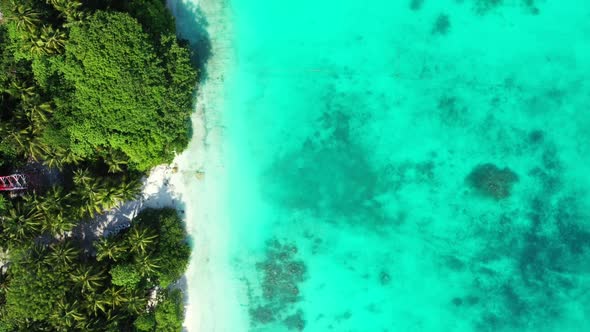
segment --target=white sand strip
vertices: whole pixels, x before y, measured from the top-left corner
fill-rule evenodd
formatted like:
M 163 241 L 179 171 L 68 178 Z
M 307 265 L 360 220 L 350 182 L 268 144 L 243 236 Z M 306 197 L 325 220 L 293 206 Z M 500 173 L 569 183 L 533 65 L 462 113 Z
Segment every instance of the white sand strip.
M 187 150 L 174 160 L 178 171 L 172 175 L 170 185 L 174 187 L 184 204 L 188 232 L 192 238 L 194 246 L 190 264 L 186 276 L 188 303 L 186 308 L 185 329 L 190 332 L 239 332 L 247 330 L 247 323 L 238 299 L 238 282 L 232 275 L 230 265 L 229 240 L 230 233 L 227 209 L 227 177 L 223 146 L 224 140 L 223 112 L 224 102 L 224 89 L 223 76 L 232 64 L 231 52 L 227 52 L 231 43 L 230 31 L 226 14 L 227 8 L 224 0 L 169 0 L 168 5 L 177 18 L 180 33 L 190 33 L 192 23 L 195 27 L 203 25 L 202 16 L 207 20 L 207 31 L 211 39 L 212 55 L 207 64 L 207 81 L 199 88 L 196 113 L 192 115 L 193 136 Z M 191 36 L 182 36 L 190 40 Z

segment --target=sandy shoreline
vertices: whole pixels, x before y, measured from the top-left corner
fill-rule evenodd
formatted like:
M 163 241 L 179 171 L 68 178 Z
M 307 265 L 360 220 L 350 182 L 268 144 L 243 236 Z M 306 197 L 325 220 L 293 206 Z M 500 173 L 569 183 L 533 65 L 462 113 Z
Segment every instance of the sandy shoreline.
M 96 236 L 112 233 L 129 226 L 132 218 L 145 207 L 175 207 L 183 215 L 193 248 L 190 264 L 184 278 L 175 286 L 182 289 L 185 294 L 186 307 L 184 327 L 187 332 L 239 332 L 247 330 L 247 319 L 241 305 L 239 283 L 231 274 L 229 245 L 230 230 L 226 205 L 227 179 L 224 151 L 224 128 L 223 115 L 225 87 L 224 76 L 232 66 L 231 35 L 226 0 L 168 0 L 167 4 L 176 18 L 179 35 L 193 43 L 202 42 L 203 27 L 211 39 L 211 56 L 206 65 L 207 78 L 199 87 L 196 102 L 196 109 L 191 118 L 193 135 L 186 150 L 176 157 L 172 164 L 155 167 L 144 181 L 141 197 L 96 218 Z
M 187 229 L 192 241 L 193 249 L 191 260 L 186 276 L 186 305 L 185 329 L 190 332 L 241 332 L 240 327 L 246 327 L 238 300 L 237 284 L 230 274 L 229 231 L 229 223 L 226 206 L 227 175 L 224 154 L 224 127 L 222 118 L 224 105 L 224 74 L 232 63 L 230 48 L 231 38 L 227 17 L 227 8 L 224 0 L 168 0 L 168 5 L 177 19 L 178 30 L 182 37 L 190 40 L 192 35 L 204 27 L 211 38 L 211 57 L 206 65 L 207 79 L 199 87 L 196 110 L 192 117 L 193 136 L 187 149 L 175 159 L 174 164 L 178 171 L 171 174 L 169 184 L 180 200 L 180 209 L 184 210 Z

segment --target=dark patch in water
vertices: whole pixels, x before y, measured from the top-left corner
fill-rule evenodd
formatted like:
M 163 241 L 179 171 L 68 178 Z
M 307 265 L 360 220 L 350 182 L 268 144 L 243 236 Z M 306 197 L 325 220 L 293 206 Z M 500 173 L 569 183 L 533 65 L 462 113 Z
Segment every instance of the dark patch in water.
M 345 320 L 349 320 L 352 316 L 352 312 L 348 310 L 344 312 L 343 313 L 336 316 L 335 319 L 336 322 L 339 323 Z
M 420 10 L 422 7 L 424 3 L 424 0 L 411 0 L 409 6 L 411 10 L 416 11 Z
M 465 264 L 459 259 L 453 256 L 449 256 L 445 258 L 445 262 L 448 268 L 449 268 L 456 271 L 460 271 L 464 269 L 465 268 Z
M 529 142 L 533 144 L 539 144 L 543 142 L 544 138 L 544 132 L 541 130 L 534 130 L 529 133 L 528 138 Z
M 469 185 L 485 196 L 500 200 L 509 196 L 513 184 L 518 181 L 518 175 L 506 167 L 503 169 L 498 168 L 495 164 L 487 163 L 476 166 L 467 177 L 466 179 Z
M 250 316 L 254 325 L 263 325 L 277 322 L 281 322 L 291 330 L 303 330 L 305 323 L 302 312 L 294 307 L 300 299 L 300 297 L 298 285 L 306 279 L 306 265 L 301 261 L 296 259 L 297 249 L 294 245 L 284 244 L 274 239 L 267 242 L 267 248 L 265 260 L 256 264 L 256 267 L 262 276 L 262 298 L 252 299 L 259 304 L 250 311 Z
M 433 26 L 432 30 L 432 34 L 436 34 L 445 35 L 449 32 L 451 25 L 449 16 L 446 14 L 440 14 L 436 19 Z
M 450 125 L 461 125 L 467 112 L 467 107 L 461 104 L 458 98 L 454 96 L 444 95 L 438 99 L 437 107 L 440 119 L 443 124 Z
M 557 155 L 557 152 L 555 147 L 551 146 L 547 146 L 542 155 L 542 163 L 545 169 L 552 171 L 557 171 L 561 169 L 561 163 Z
M 530 170 L 528 174 L 538 179 L 542 187 L 545 194 L 554 194 L 558 192 L 562 187 L 561 179 L 557 176 L 553 174 L 555 172 L 548 172 L 538 167 Z
M 503 0 L 474 0 L 475 4 L 475 10 L 480 14 L 484 14 L 493 9 L 499 6 L 503 3 Z
M 504 222 L 491 229 L 483 226 L 474 230 L 474 236 L 478 236 L 492 245 L 484 248 L 476 258 L 467 262 L 467 268 L 474 273 L 472 293 L 485 297 L 485 301 L 474 303 L 475 315 L 474 326 L 480 331 L 539 330 L 546 327 L 546 322 L 556 320 L 566 309 L 562 305 L 565 297 L 572 297 L 571 291 L 580 287 L 584 280 L 583 274 L 579 274 L 580 269 L 585 269 L 580 263 L 590 259 L 590 231 L 583 226 L 588 217 L 584 212 L 581 198 L 587 199 L 581 193 L 565 194 L 563 190 L 547 192 L 542 190 L 546 187 L 541 185 L 538 193 L 531 198 L 528 215 L 531 222 L 529 227 L 521 226 L 515 227 L 509 222 Z M 503 262 L 501 266 L 513 266 L 516 270 L 490 267 L 498 266 L 499 262 Z M 465 307 L 465 298 L 460 298 L 462 307 Z M 501 219 L 507 219 L 508 215 L 504 214 Z M 456 307 L 458 300 L 451 301 Z
M 506 2 L 503 0 L 473 0 L 475 10 L 478 14 L 482 15 L 487 13 L 505 4 L 512 4 L 512 2 Z M 521 0 L 520 3 L 530 14 L 534 15 L 538 15 L 540 11 L 536 4 L 536 0 Z
M 536 5 L 536 0 L 522 0 L 523 5 L 529 10 L 531 14 L 536 15 L 538 15 L 540 12 L 539 8 Z
M 383 203 L 375 198 L 392 189 L 387 184 L 385 172 L 377 168 L 367 159 L 370 155 L 358 141 L 356 134 L 367 122 L 367 118 L 361 114 L 353 116 L 343 110 L 345 101 L 331 101 L 327 104 L 329 109 L 319 117 L 315 133 L 305 140 L 300 148 L 282 155 L 266 172 L 264 182 L 270 184 L 264 187 L 266 196 L 276 204 L 295 210 L 304 210 L 328 221 L 346 221 L 369 226 L 382 225 L 392 221 L 383 208 Z M 341 98 L 330 95 L 330 99 Z
M 561 241 L 569 250 L 571 254 L 576 255 L 583 254 L 586 250 L 590 249 L 590 231 L 583 229 L 578 222 L 585 219 L 579 212 L 578 203 L 575 198 L 570 196 L 562 199 L 557 203 L 556 222 L 557 229 Z
M 284 319 L 283 323 L 289 330 L 302 331 L 304 330 L 306 323 L 304 319 L 303 318 L 303 312 L 299 309 L 295 314 L 291 315 Z
M 382 286 L 384 286 L 389 285 L 391 281 L 391 277 L 389 273 L 385 271 L 381 271 L 379 275 L 379 281 Z

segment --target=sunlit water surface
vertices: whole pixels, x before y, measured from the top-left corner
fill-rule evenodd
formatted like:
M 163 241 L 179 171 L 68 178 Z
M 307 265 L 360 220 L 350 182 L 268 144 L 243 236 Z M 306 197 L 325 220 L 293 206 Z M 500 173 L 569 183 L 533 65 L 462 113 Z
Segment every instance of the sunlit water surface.
M 272 332 L 305 330 L 310 332 L 459 331 L 590 331 L 590 114 L 590 3 L 584 0 L 492 0 L 381 0 L 363 1 L 341 0 L 230 0 L 235 64 L 225 80 L 227 155 L 232 242 L 232 266 L 244 292 L 244 310 L 248 310 L 251 323 L 243 331 Z

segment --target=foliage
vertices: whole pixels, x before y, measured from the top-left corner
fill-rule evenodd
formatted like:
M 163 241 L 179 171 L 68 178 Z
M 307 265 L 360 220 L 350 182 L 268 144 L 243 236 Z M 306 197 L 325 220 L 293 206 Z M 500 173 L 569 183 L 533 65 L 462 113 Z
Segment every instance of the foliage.
M 153 331 L 156 323 L 155 318 L 153 314 L 145 314 L 140 316 L 135 320 L 134 324 L 135 328 L 139 331 Z
M 175 153 L 183 149 L 188 143 L 189 116 L 192 110 L 193 89 L 196 83 L 196 72 L 190 64 L 190 53 L 176 40 L 173 18 L 160 0 L 136 0 L 115 6 L 130 13 L 111 11 L 93 12 L 79 1 L 47 0 L 47 4 L 39 1 L 24 1 L 8 0 L 2 5 L 8 24 L 0 25 L 0 41 L 3 45 L 0 52 L 0 95 L 2 103 L 0 133 L 9 132 L 0 142 L 0 155 L 14 155 L 49 161 L 54 165 L 75 164 L 83 160 L 103 160 L 111 172 L 121 172 L 128 168 L 144 171 L 158 164 L 171 161 Z M 39 115 L 34 122 L 27 113 L 34 112 Z
M 190 109 L 187 105 L 171 105 L 167 100 L 168 96 L 178 91 L 169 84 L 170 79 L 165 79 L 165 70 L 147 36 L 137 21 L 125 13 L 97 12 L 86 21 L 71 28 L 65 56 L 60 67 L 66 81 L 74 87 L 72 107 L 57 111 L 54 118 L 62 129 L 61 133 L 69 142 L 69 149 L 82 158 L 87 158 L 106 147 L 121 152 L 128 158 L 131 166 L 140 170 L 146 170 L 158 164 L 170 161 L 176 151 L 180 151 L 187 143 L 187 126 Z M 194 71 L 190 70 L 187 75 L 194 77 Z M 174 72 L 172 80 L 181 74 Z M 173 69 L 179 67 L 172 64 Z
M 120 265 L 116 265 L 111 269 L 109 273 L 111 274 L 112 278 L 112 284 L 120 286 L 127 288 L 133 288 L 141 281 L 141 277 L 135 267 L 131 265 L 127 264 Z
M 139 21 L 147 32 L 151 35 L 155 37 L 162 35 L 166 35 L 175 34 L 175 23 L 174 18 L 167 9 L 165 4 L 165 0 L 132 0 L 119 4 L 123 7 L 121 9 L 128 13 Z
M 168 161 L 187 144 L 189 123 L 196 72 L 190 64 L 190 52 L 176 40 L 173 19 L 161 0 L 103 1 L 59 0 L 0 0 L 0 10 L 4 16 L 0 29 L 0 174 L 28 171 L 41 175 L 36 189 L 15 197 L 0 195 L 0 252 L 4 261 L 9 260 L 7 273 L 0 273 L 0 331 L 127 331 L 138 330 L 179 331 L 182 318 L 181 295 L 157 288 L 171 284 L 184 273 L 190 252 L 181 220 L 172 209 L 146 211 L 138 217 L 132 228 L 107 238 L 92 239 L 87 220 L 139 196 L 142 173 L 155 165 Z M 148 307 L 148 296 L 155 290 L 162 303 Z M 44 179 L 45 172 L 55 174 L 55 180 Z
M 6 296 L 6 305 L 8 316 L 8 321 L 16 325 L 25 325 L 27 319 L 39 321 L 46 320 L 50 317 L 54 304 L 64 297 L 67 291 L 67 267 L 63 269 L 56 269 L 45 260 L 46 254 L 41 248 L 33 247 L 29 252 L 23 251 L 12 254 L 12 262 L 9 272 L 11 280 L 9 289 Z
M 156 331 L 161 332 L 176 332 L 181 330 L 184 313 L 184 307 L 182 301 L 182 295 L 179 289 L 165 293 L 164 299 L 160 302 L 155 311 Z
M 0 214 L 4 213 L 6 211 L 7 207 L 7 203 L 6 198 L 2 195 L 0 195 Z
M 190 248 L 186 240 L 187 236 L 186 231 L 179 216 L 174 209 L 162 209 L 158 210 L 150 209 L 145 209 L 136 219 L 138 227 L 145 226 L 157 230 L 159 237 L 158 241 L 152 246 L 153 250 L 151 253 L 153 257 L 158 263 L 160 267 L 156 273 L 160 286 L 165 287 L 169 286 L 174 281 L 181 277 L 187 267 L 190 256 Z
M 8 289 L 0 294 L 0 324 L 14 327 L 18 330 L 40 330 L 44 328 L 61 331 L 85 331 L 100 326 L 99 331 L 112 331 L 128 330 L 132 323 L 140 330 L 152 331 L 151 326 L 157 331 L 180 331 L 183 316 L 182 295 L 179 291 L 168 292 L 165 288 L 158 298 L 158 303 L 151 312 L 147 305 L 147 296 L 156 285 L 157 278 L 178 276 L 183 272 L 176 269 L 187 265 L 188 251 L 181 260 L 180 255 L 171 253 L 178 249 L 184 250 L 180 244 L 186 244 L 182 236 L 180 219 L 172 209 L 148 210 L 134 221 L 134 227 L 145 232 L 140 231 L 134 235 L 133 228 L 110 239 L 104 239 L 94 243 L 97 248 L 110 248 L 114 244 L 120 246 L 125 254 L 109 255 L 98 252 L 96 257 L 86 255 L 75 240 L 68 239 L 48 245 L 30 245 L 11 252 L 11 264 L 8 270 Z M 130 239 L 141 241 L 148 239 L 154 244 L 142 250 L 130 250 Z M 172 271 L 167 272 L 159 265 L 162 259 L 171 259 Z M 164 229 L 171 230 L 173 234 L 167 237 L 156 232 Z M 117 257 L 117 263 L 112 257 Z

